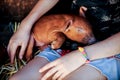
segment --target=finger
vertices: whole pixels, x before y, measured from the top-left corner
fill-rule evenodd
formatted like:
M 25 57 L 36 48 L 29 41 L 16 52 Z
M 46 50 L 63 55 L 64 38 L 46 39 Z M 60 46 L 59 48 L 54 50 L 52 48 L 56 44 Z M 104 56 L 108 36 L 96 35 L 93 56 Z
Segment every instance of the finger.
M 12 44 L 11 47 L 8 48 L 9 55 L 10 57 L 11 63 L 14 63 L 15 53 L 16 55 L 17 46 L 14 44 Z
M 59 66 L 55 66 L 57 67 L 54 67 L 47 72 L 43 77 L 42 80 L 46 80 L 47 79 L 58 71 L 59 71 L 61 67 Z
M 10 56 L 9 45 L 8 43 L 7 50 L 9 56 Z
M 58 62 L 56 61 L 52 61 L 54 62 L 49 63 L 40 69 L 39 72 L 43 72 L 57 65 Z
M 20 50 L 19 57 L 21 59 L 22 59 L 26 48 L 26 45 L 22 45 Z
M 65 73 L 61 75 L 57 80 L 63 80 L 65 78 L 66 74 Z
M 10 46 L 11 44 L 9 40 L 9 43 L 7 47 L 7 51 L 9 56 L 10 56 Z
M 32 35 L 30 38 L 30 40 L 28 44 L 26 55 L 27 62 L 30 58 L 31 58 L 33 46 L 34 46 L 34 40 Z
M 52 80 L 57 80 L 62 74 L 63 73 L 61 69 L 60 71 L 56 72 L 54 76 L 53 75 Z

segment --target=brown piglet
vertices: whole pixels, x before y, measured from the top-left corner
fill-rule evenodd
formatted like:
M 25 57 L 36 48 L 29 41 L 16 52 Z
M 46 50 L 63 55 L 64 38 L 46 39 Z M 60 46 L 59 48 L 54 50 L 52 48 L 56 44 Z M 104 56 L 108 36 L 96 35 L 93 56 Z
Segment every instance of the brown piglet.
M 28 58 L 29 59 L 31 55 L 33 45 L 38 46 L 40 50 L 43 50 L 46 46 L 50 45 L 52 49 L 57 49 L 61 47 L 65 40 L 67 38 L 74 41 L 85 44 L 90 44 L 96 41 L 95 40 L 95 39 L 93 34 L 91 25 L 90 24 L 86 19 L 85 17 L 81 16 L 72 15 L 68 14 L 53 14 L 55 15 L 50 15 L 41 17 L 34 25 L 32 30 L 31 33 L 30 41 L 29 41 L 27 50 L 26 54 L 26 58 Z
M 45 16 L 39 19 L 35 24 L 32 30 L 32 34 L 31 37 L 32 35 L 35 41 L 36 45 L 36 46 L 43 47 L 47 45 L 51 45 L 51 48 L 54 49 L 60 48 L 63 43 L 64 42 L 66 37 L 74 41 L 76 41 L 80 43 L 88 44 L 94 42 L 95 40 L 94 36 L 92 32 L 91 26 L 87 20 L 82 16 L 71 15 L 65 14 L 55 14 L 57 15 L 53 15 Z

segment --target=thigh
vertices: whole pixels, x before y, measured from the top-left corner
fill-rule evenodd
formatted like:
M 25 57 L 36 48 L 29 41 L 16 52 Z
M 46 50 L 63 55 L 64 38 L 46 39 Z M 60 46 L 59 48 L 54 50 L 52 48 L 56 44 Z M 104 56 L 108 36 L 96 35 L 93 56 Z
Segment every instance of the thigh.
M 40 80 L 40 79 L 42 75 L 42 74 L 39 73 L 39 69 L 45 65 L 45 64 L 50 63 L 44 58 L 40 57 L 36 57 L 32 60 L 25 66 L 15 74 L 8 80 Z
M 87 65 L 84 65 L 82 66 L 75 71 L 68 75 L 65 79 L 66 80 L 107 80 L 105 76 L 101 74 L 102 73 L 95 68 L 91 66 Z

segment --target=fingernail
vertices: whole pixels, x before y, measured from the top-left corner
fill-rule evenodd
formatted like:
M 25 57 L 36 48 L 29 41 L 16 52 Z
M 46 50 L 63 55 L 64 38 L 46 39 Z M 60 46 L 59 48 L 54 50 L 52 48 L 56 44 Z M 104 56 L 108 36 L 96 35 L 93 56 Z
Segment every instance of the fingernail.
M 22 56 L 18 57 L 21 59 L 22 59 Z
M 39 72 L 42 72 L 40 68 Z

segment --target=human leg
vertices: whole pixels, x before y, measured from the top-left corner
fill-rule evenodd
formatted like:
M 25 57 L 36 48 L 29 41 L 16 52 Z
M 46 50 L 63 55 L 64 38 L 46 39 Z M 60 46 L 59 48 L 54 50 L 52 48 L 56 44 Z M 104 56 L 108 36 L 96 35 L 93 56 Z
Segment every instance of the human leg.
M 93 61 L 92 61 L 88 64 L 82 66 L 75 71 L 73 72 L 64 79 L 66 80 L 107 80 L 105 79 L 110 80 L 120 80 L 120 68 L 119 70 L 120 63 L 120 59 L 114 58 L 115 57 L 111 58 L 106 58 L 100 59 Z
M 107 80 L 107 78 L 99 71 L 93 67 L 92 67 L 88 65 L 84 65 L 82 66 L 75 71 L 68 75 L 64 80 Z
M 59 50 L 53 50 L 49 47 L 47 48 L 42 51 L 32 60 L 24 67 L 11 77 L 9 80 L 40 80 L 42 75 L 45 73 L 41 74 L 39 73 L 39 69 L 45 65 L 46 64 L 59 58 L 60 57 L 61 57 L 58 53 L 62 50 L 57 49 Z
M 45 65 L 45 64 L 49 63 L 48 60 L 44 59 L 46 58 L 38 57 L 36 57 L 32 60 L 25 66 L 15 74 L 8 80 L 40 80 L 42 75 L 42 74 L 39 73 L 39 69 Z

